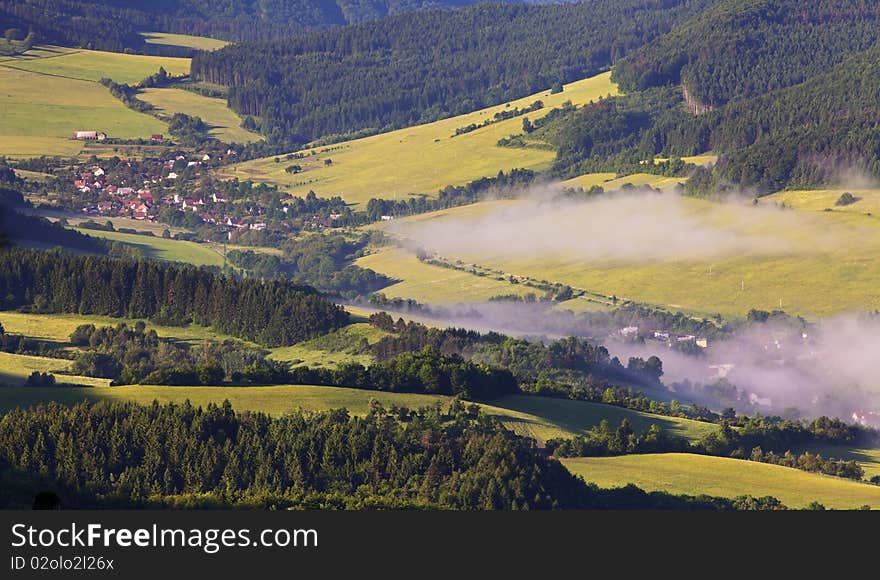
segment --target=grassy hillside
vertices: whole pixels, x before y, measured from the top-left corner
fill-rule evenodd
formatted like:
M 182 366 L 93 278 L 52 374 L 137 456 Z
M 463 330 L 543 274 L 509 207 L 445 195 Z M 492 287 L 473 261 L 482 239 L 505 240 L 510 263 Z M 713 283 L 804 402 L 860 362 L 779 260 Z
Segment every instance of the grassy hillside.
M 418 260 L 415 254 L 400 248 L 385 248 L 359 259 L 355 262 L 360 267 L 372 269 L 402 282 L 381 289 L 382 293 L 389 297 L 413 298 L 421 302 L 436 304 L 444 304 L 483 301 L 495 296 L 505 294 L 515 294 L 524 295 L 530 292 L 535 293 L 535 289 L 519 285 L 515 285 L 489 277 L 481 277 L 469 273 L 426 264 Z
M 692 420 L 648 414 L 614 406 L 581 401 L 522 395 L 506 396 L 486 406 L 487 412 L 506 417 L 507 425 L 518 433 L 532 437 L 540 441 L 555 437 L 568 437 L 582 433 L 600 424 L 603 419 L 608 420 L 609 424 L 616 427 L 626 417 L 637 431 L 647 429 L 652 424 L 656 424 L 669 433 L 695 440 L 718 429 L 716 425 Z
M 97 83 L 47 75 L 9 68 L 7 61 L 0 64 L 0 136 L 0 155 L 19 156 L 57 155 L 70 156 L 78 154 L 83 147 L 83 142 L 70 139 L 76 130 L 92 130 L 103 131 L 116 138 L 142 138 L 154 133 L 167 133 L 167 126 L 156 118 L 130 110 Z
M 325 147 L 318 147 L 300 151 L 304 158 L 287 161 L 282 155 L 278 164 L 272 157 L 247 162 L 226 168 L 221 174 L 225 177 L 233 177 L 277 184 L 296 195 L 304 195 L 312 189 L 320 196 L 340 195 L 350 203 L 364 203 L 374 197 L 399 199 L 414 193 L 435 193 L 446 185 L 458 185 L 515 168 L 547 168 L 555 156 L 552 150 L 537 148 L 506 148 L 496 146 L 498 139 L 522 132 L 522 117 L 517 117 L 454 137 L 456 129 L 472 124 L 478 124 L 504 110 L 527 107 L 536 100 L 543 100 L 544 108 L 527 116 L 533 121 L 566 101 L 579 105 L 617 92 L 617 88 L 610 80 L 610 72 L 566 85 L 561 93 L 552 95 L 545 91 L 510 103 L 431 123 Z M 297 174 L 286 173 L 285 168 L 292 164 L 300 165 L 304 172 Z M 324 164 L 330 158 L 332 165 Z
M 146 44 L 183 47 L 201 50 L 215 50 L 223 47 L 229 44 L 227 41 L 213 38 L 161 32 L 147 32 L 142 34 L 145 40 Z
M 618 190 L 626 184 L 637 186 L 649 186 L 653 188 L 665 190 L 688 181 L 683 177 L 667 177 L 659 175 L 639 173 L 618 178 L 614 173 L 589 173 L 560 182 L 562 187 L 571 188 L 581 188 L 588 190 L 593 186 L 600 186 L 606 191 L 613 191 Z
M 0 352 L 0 391 L 6 391 L 5 387 L 20 387 L 33 371 L 56 373 L 69 370 L 73 361 L 61 359 L 22 355 Z M 109 385 L 110 380 L 87 377 L 62 375 L 56 375 L 57 382 L 67 382 L 80 385 L 88 385 L 94 387 L 105 387 Z M 20 389 L 7 389 L 11 392 Z M 62 389 L 67 387 L 57 387 Z
M 85 324 L 93 324 L 97 326 L 114 326 L 122 322 L 133 325 L 137 320 L 116 318 L 94 315 L 58 314 L 39 314 L 4 311 L 0 311 L 0 322 L 7 332 L 34 338 L 58 342 L 66 342 L 76 327 Z M 224 340 L 232 337 L 216 332 L 212 328 L 197 325 L 179 326 L 162 326 L 145 320 L 147 330 L 154 329 L 160 337 L 195 343 L 206 339 Z
M 169 117 L 175 113 L 184 113 L 191 116 L 197 116 L 210 126 L 209 135 L 215 138 L 228 143 L 247 143 L 262 140 L 260 135 L 246 130 L 241 127 L 241 118 L 234 112 L 226 106 L 225 100 L 203 96 L 187 90 L 170 88 L 150 88 L 139 92 L 139 98 L 151 104 L 161 112 Z
M 154 400 L 181 403 L 188 399 L 194 404 L 203 405 L 228 399 L 236 409 L 260 411 L 278 415 L 300 408 L 308 410 L 322 410 L 345 407 L 355 414 L 366 414 L 371 398 L 387 406 L 394 404 L 411 407 L 419 407 L 440 402 L 447 405 L 453 399 L 448 396 L 393 393 L 334 387 L 296 385 L 213 387 L 177 387 L 133 385 L 118 387 L 75 388 L 68 387 L 0 389 L 0 410 L 52 401 L 70 404 L 85 400 L 129 400 L 148 405 Z M 689 420 L 647 415 L 601 404 L 523 396 L 513 396 L 501 399 L 490 405 L 481 405 L 488 414 L 498 417 L 507 427 L 520 434 L 535 438 L 540 442 L 556 437 L 571 437 L 599 424 L 606 417 L 613 424 L 618 424 L 623 417 L 627 417 L 640 429 L 654 423 L 679 435 L 695 437 L 716 427 Z
M 290 362 L 295 366 L 303 365 L 310 366 L 335 366 L 341 363 L 350 362 L 357 362 L 364 365 L 369 365 L 372 361 L 371 355 L 360 353 L 363 340 L 368 344 L 373 344 L 390 334 L 367 323 L 360 322 L 347 326 L 316 339 L 299 343 L 293 346 L 272 349 L 270 358 Z
M 778 194 L 763 203 L 788 199 L 787 205 L 799 206 L 797 200 L 814 210 L 831 206 L 835 211 L 755 211 L 751 206 L 722 205 L 686 197 L 680 200 L 683 215 L 713 232 L 723 241 L 729 236 L 739 236 L 749 251 L 728 252 L 708 257 L 671 256 L 641 259 L 583 259 L 574 247 L 570 255 L 561 250 L 550 255 L 525 250 L 518 255 L 500 255 L 477 244 L 453 254 L 440 252 L 445 258 L 479 264 L 508 273 L 557 282 L 603 294 L 705 315 L 742 316 L 752 308 L 771 310 L 782 305 L 787 312 L 814 317 L 855 310 L 862 311 L 880 308 L 880 264 L 874 258 L 880 249 L 880 218 L 862 213 L 878 203 L 875 193 L 859 190 L 855 192 L 863 200 L 841 209 L 832 204 L 840 192 Z M 419 240 L 422 228 L 453 224 L 462 236 L 484 229 L 488 215 L 495 215 L 522 202 L 483 202 L 483 203 L 396 220 L 393 225 L 383 225 L 397 234 Z M 420 282 L 423 277 L 399 265 L 415 259 L 398 256 L 395 260 L 373 259 L 368 266 L 404 281 L 391 289 L 395 295 L 415 297 L 441 302 L 458 302 L 456 286 L 448 281 L 465 274 L 438 269 L 429 293 L 408 281 Z M 577 212 L 584 212 L 584 219 L 596 216 L 588 203 L 568 212 L 565 223 L 557 223 L 554 236 L 580 223 Z M 694 238 L 694 248 L 716 243 L 699 236 Z M 436 244 L 452 243 L 436 233 Z M 617 230 L 624 233 L 628 226 L 623 222 Z M 687 241 L 689 231 L 678 231 Z M 665 239 L 656 240 L 662 248 Z
M 778 466 L 734 459 L 685 454 L 652 454 L 612 457 L 563 459 L 563 463 L 569 470 L 602 487 L 613 487 L 633 483 L 649 491 L 659 490 L 682 494 L 706 494 L 725 497 L 734 497 L 745 494 L 756 496 L 773 495 L 790 507 L 803 507 L 815 500 L 830 508 L 843 509 L 855 509 L 863 505 L 869 505 L 875 509 L 880 509 L 880 487 Z
M 3 61 L 4 66 L 50 75 L 82 80 L 95 81 L 108 77 L 119 83 L 135 83 L 155 73 L 162 67 L 170 74 L 176 75 L 189 74 L 189 59 L 125 54 L 90 50 L 63 50 L 63 53 L 34 58 L 29 52 L 22 56 Z
M 157 236 L 145 236 L 134 234 L 85 229 L 76 230 L 89 235 L 124 243 L 135 247 L 143 251 L 148 258 L 168 261 L 183 262 L 199 266 L 205 265 L 212 266 L 223 266 L 224 262 L 223 255 L 203 244 L 181 240 L 167 239 Z

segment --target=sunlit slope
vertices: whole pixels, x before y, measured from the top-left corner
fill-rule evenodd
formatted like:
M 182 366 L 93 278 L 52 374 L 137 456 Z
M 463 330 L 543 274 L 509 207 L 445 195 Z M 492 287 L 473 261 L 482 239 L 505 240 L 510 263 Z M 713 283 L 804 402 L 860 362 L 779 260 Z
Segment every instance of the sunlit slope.
M 229 44 L 229 42 L 223 40 L 206 37 L 159 32 L 147 32 L 142 34 L 147 44 L 184 47 L 202 50 L 217 50 Z
M 0 155 L 16 156 L 60 155 L 65 156 L 76 155 L 82 148 L 83 142 L 70 139 L 77 130 L 103 131 L 112 137 L 125 139 L 148 138 L 151 134 L 167 132 L 167 125 L 154 117 L 133 111 L 111 95 L 106 88 L 94 82 L 54 76 L 8 68 L 5 61 L 0 64 Z
M 247 143 L 262 140 L 260 135 L 246 130 L 241 127 L 241 119 L 235 112 L 228 108 L 224 99 L 207 97 L 187 90 L 172 88 L 151 88 L 140 91 L 139 95 L 140 99 L 151 104 L 161 112 L 169 117 L 175 113 L 182 113 L 200 118 L 209 125 L 209 135 L 227 143 Z
M 790 507 L 801 508 L 816 500 L 829 508 L 844 509 L 856 509 L 864 505 L 880 510 L 880 487 L 838 478 L 805 472 L 796 469 L 736 459 L 687 454 L 651 454 L 605 457 L 562 459 L 563 463 L 569 470 L 602 487 L 622 486 L 631 483 L 649 491 L 666 491 L 671 493 L 693 495 L 704 494 L 731 498 L 742 495 L 763 496 L 774 496 Z
M 40 387 L 0 389 L 0 411 L 11 408 L 33 406 L 51 401 L 70 404 L 86 401 L 131 401 L 146 405 L 157 399 L 161 403 L 190 401 L 195 405 L 219 404 L 228 399 L 237 411 L 261 411 L 277 416 L 299 409 L 319 411 L 344 407 L 354 414 L 362 415 L 368 412 L 371 400 L 375 400 L 386 406 L 396 405 L 418 408 L 440 403 L 448 406 L 453 399 L 447 396 L 386 392 L 335 387 L 300 385 L 204 387 L 130 385 L 104 388 Z M 608 405 L 531 396 L 511 396 L 481 406 L 487 414 L 497 417 L 506 426 L 519 434 L 534 438 L 540 443 L 555 437 L 571 437 L 591 428 L 607 418 L 614 426 L 627 417 L 639 430 L 655 423 L 665 431 L 690 438 L 697 437 L 717 428 L 715 425 L 682 419 L 650 415 Z
M 162 67 L 170 74 L 181 75 L 189 73 L 191 59 L 137 55 L 88 50 L 55 49 L 57 47 L 41 47 L 33 53 L 29 52 L 22 56 L 3 61 L 3 65 L 43 74 L 83 80 L 96 81 L 106 77 L 120 83 L 135 83 L 155 73 Z
M 510 274 L 565 284 L 603 294 L 705 315 L 743 316 L 752 308 L 771 310 L 781 307 L 788 312 L 816 318 L 842 312 L 880 309 L 880 217 L 866 215 L 878 200 L 862 191 L 863 200 L 843 209 L 832 206 L 839 193 L 833 192 L 820 202 L 813 202 L 813 210 L 830 205 L 835 211 L 773 210 L 749 205 L 720 205 L 707 201 L 685 198 L 679 200 L 688 228 L 652 219 L 651 212 L 635 211 L 626 219 L 617 218 L 593 233 L 610 254 L 604 258 L 582 256 L 575 241 L 551 253 L 531 250 L 550 237 L 583 236 L 586 221 L 603 222 L 595 207 L 588 204 L 573 208 L 548 231 L 516 235 L 500 230 L 495 237 L 505 240 L 502 245 L 517 250 L 503 252 L 482 242 L 468 245 L 465 238 L 498 225 L 486 216 L 525 202 L 489 202 L 396 220 L 384 229 L 415 241 L 415 245 L 437 251 L 447 259 L 474 263 Z M 657 238 L 643 244 L 645 255 L 659 252 L 662 257 L 645 259 L 615 257 L 614 245 L 632 248 L 646 229 L 655 229 Z M 732 237 L 746 248 L 701 256 L 701 250 Z M 442 280 L 433 281 L 441 295 L 432 297 L 445 302 L 456 301 L 453 283 L 444 294 Z M 690 255 L 661 254 L 674 241 Z M 407 283 L 407 271 L 393 268 L 398 278 Z M 371 266 L 381 272 L 384 266 L 379 260 Z M 692 231 L 694 223 L 705 230 L 702 234 Z M 454 241 L 453 250 L 443 252 Z
M 340 195 L 351 203 L 363 203 L 374 197 L 398 199 L 413 193 L 434 194 L 445 185 L 456 185 L 516 168 L 544 168 L 551 162 L 555 154 L 552 150 L 540 148 L 509 148 L 496 146 L 498 139 L 522 132 L 523 117 L 516 117 L 453 137 L 458 128 L 481 123 L 501 111 L 527 107 L 537 100 L 544 102 L 544 109 L 526 115 L 532 122 L 566 101 L 581 105 L 605 96 L 617 94 L 617 87 L 610 79 L 610 73 L 603 74 L 566 85 L 563 92 L 552 95 L 547 91 L 505 104 L 445 120 L 328 146 L 301 151 L 305 158 L 288 160 L 282 155 L 276 163 L 273 157 L 255 160 L 232 166 L 223 172 L 224 176 L 274 183 L 296 195 L 303 195 L 312 189 L 320 196 Z M 304 170 L 300 173 L 288 173 L 285 169 L 291 165 L 299 165 Z

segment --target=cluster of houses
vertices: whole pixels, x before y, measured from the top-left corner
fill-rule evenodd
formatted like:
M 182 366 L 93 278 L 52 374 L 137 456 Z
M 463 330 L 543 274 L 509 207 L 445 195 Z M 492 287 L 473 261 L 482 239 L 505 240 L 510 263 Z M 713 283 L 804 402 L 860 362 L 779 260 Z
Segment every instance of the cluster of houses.
M 165 191 L 166 180 L 176 181 L 180 176 L 173 170 L 177 162 L 186 160 L 182 155 L 162 163 L 163 170 L 154 175 L 144 175 L 140 186 L 133 186 L 111 183 L 104 168 L 96 166 L 88 170 L 80 170 L 75 176 L 73 184 L 78 192 L 98 194 L 99 200 L 82 207 L 82 212 L 95 217 L 125 217 L 137 220 L 155 221 L 161 207 L 175 208 L 179 211 L 195 213 L 203 223 L 237 229 L 260 231 L 267 228 L 265 221 L 243 218 L 231 215 L 226 209 L 229 205 L 224 193 L 216 192 L 206 196 L 191 196 L 168 192 L 163 195 L 159 192 Z M 244 210 L 251 216 L 260 216 L 266 214 L 266 208 L 256 204 L 249 204 Z M 210 156 L 205 154 L 200 161 L 186 161 L 188 167 L 210 160 Z M 326 225 L 316 215 L 316 228 Z M 340 216 L 336 215 L 330 221 Z
M 618 333 L 626 340 L 635 340 L 641 337 L 646 339 L 660 342 L 665 344 L 670 347 L 676 344 L 692 344 L 702 348 L 708 348 L 709 343 L 707 338 L 699 337 L 692 335 L 679 335 L 663 330 L 655 330 L 650 332 L 645 335 L 641 335 L 639 326 L 630 326 L 619 329 Z

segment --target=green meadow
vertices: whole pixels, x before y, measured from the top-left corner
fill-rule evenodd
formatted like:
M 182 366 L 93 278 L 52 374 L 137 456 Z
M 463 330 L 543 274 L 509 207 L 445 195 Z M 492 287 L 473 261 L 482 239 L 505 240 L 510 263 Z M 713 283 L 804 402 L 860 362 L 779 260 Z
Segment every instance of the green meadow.
M 259 411 L 278 416 L 298 409 L 320 411 L 344 407 L 354 414 L 363 415 L 369 410 L 370 401 L 375 400 L 386 406 L 395 405 L 418 408 L 439 403 L 446 405 L 453 401 L 449 396 L 382 392 L 336 387 L 296 385 L 262 386 L 181 387 L 140 385 L 125 386 L 0 388 L 0 410 L 38 405 L 54 401 L 71 405 L 83 401 L 130 401 L 149 405 L 152 401 L 182 403 L 187 400 L 196 405 L 218 404 L 228 399 L 237 411 Z M 710 424 L 692 426 L 690 421 L 642 414 L 611 406 L 581 402 L 520 396 L 515 396 L 480 405 L 486 413 L 497 418 L 516 433 L 534 438 L 540 443 L 555 437 L 570 437 L 596 425 L 606 416 L 613 422 L 628 416 L 634 424 L 647 425 L 653 422 L 676 433 L 696 433 L 715 428 Z
M 77 130 L 103 131 L 112 137 L 127 139 L 142 138 L 154 133 L 167 132 L 167 125 L 152 116 L 138 113 L 127 108 L 104 87 L 94 82 L 46 75 L 10 68 L 4 62 L 0 65 L 0 155 L 21 156 L 51 155 L 70 156 L 77 155 L 83 148 L 83 142 L 70 139 Z
M 149 88 L 140 91 L 139 98 L 151 104 L 158 109 L 160 113 L 168 117 L 178 112 L 193 116 L 197 116 L 210 126 L 209 134 L 213 137 L 228 143 L 247 143 L 262 140 L 262 136 L 248 131 L 241 127 L 241 118 L 233 111 L 227 107 L 225 100 L 203 96 L 194 92 L 175 88 Z
M 566 188 L 581 188 L 588 190 L 594 186 L 600 186 L 606 191 L 613 191 L 621 189 L 624 185 L 645 186 L 663 190 L 671 188 L 686 181 L 686 177 L 667 177 L 659 175 L 642 173 L 619 177 L 612 173 L 589 173 L 560 182 L 560 186 Z
M 200 266 L 224 266 L 224 259 L 222 254 L 203 244 L 181 240 L 167 239 L 157 236 L 147 236 L 135 234 L 86 229 L 78 229 L 81 233 L 127 244 L 143 251 L 147 258 L 176 262 L 182 262 Z
M 208 51 L 222 48 L 229 44 L 227 41 L 206 37 L 159 32 L 147 32 L 142 34 L 147 44 L 172 46 L 176 46 Z
M 6 387 L 22 387 L 29 375 L 35 371 L 43 373 L 53 373 L 68 372 L 73 362 L 69 360 L 16 354 L 0 352 L 0 390 L 6 390 Z M 57 381 L 93 387 L 105 386 L 109 385 L 110 380 L 59 374 L 55 376 Z M 31 387 L 24 387 L 25 390 Z
M 774 496 L 790 507 L 801 508 L 816 500 L 829 508 L 842 509 L 856 509 L 864 505 L 880 510 L 880 487 L 850 480 L 806 472 L 791 468 L 736 459 L 687 454 L 650 454 L 624 456 L 562 459 L 563 464 L 572 472 L 602 487 L 617 487 L 632 483 L 648 491 L 664 491 L 676 494 L 698 495 L 703 494 L 731 498 L 742 495 L 763 496 Z
M 454 136 L 456 129 L 472 124 L 479 124 L 502 110 L 526 107 L 538 99 L 544 102 L 544 109 L 526 115 L 533 121 L 566 101 L 581 105 L 605 96 L 617 94 L 617 87 L 610 79 L 610 72 L 597 76 L 565 85 L 563 92 L 552 95 L 547 91 L 504 104 L 436 122 L 327 146 L 310 148 L 299 152 L 304 158 L 288 160 L 281 154 L 278 163 L 271 157 L 246 162 L 223 169 L 221 176 L 273 183 L 296 195 L 304 195 L 312 189 L 320 196 L 341 195 L 346 201 L 357 204 L 364 203 L 371 198 L 401 199 L 413 194 L 433 194 L 446 185 L 461 185 L 473 180 L 517 168 L 543 169 L 549 166 L 555 155 L 553 149 L 538 147 L 517 148 L 497 147 L 498 139 L 522 132 L 522 117 L 517 117 L 493 124 L 462 135 Z M 303 172 L 296 174 L 286 173 L 285 168 L 293 164 L 301 165 Z
M 704 316 L 743 317 L 751 308 L 771 310 L 781 307 L 788 312 L 816 318 L 842 312 L 880 309 L 880 263 L 875 259 L 880 251 L 880 217 L 870 210 L 880 207 L 880 197 L 876 192 L 857 191 L 858 203 L 840 209 L 833 205 L 840 191 L 826 192 L 787 192 L 764 200 L 757 209 L 749 205 L 722 204 L 690 198 L 680 198 L 683 214 L 726 236 L 738 236 L 755 242 L 749 250 L 699 258 L 672 257 L 640 260 L 584 260 L 574 248 L 570 256 L 564 251 L 553 254 L 499 255 L 477 246 L 444 258 L 477 264 L 507 273 L 567 284 L 575 288 Z M 395 295 L 445 303 L 460 301 L 454 276 L 468 275 L 459 272 L 436 269 L 430 292 L 421 291 L 422 276 L 413 263 L 415 257 L 403 249 L 395 251 L 393 260 L 372 259 L 368 266 L 402 281 L 392 289 Z M 467 230 L 468 223 L 479 229 L 489 212 L 515 206 L 519 200 L 480 203 L 397 220 L 391 225 L 381 225 L 399 236 L 417 235 L 422 224 L 455 223 Z M 785 201 L 787 206 L 801 209 L 770 211 L 771 204 Z M 594 211 L 587 203 L 571 211 Z M 695 247 L 699 247 L 702 238 L 694 238 Z M 623 225 L 620 235 L 627 235 Z M 830 205 L 834 211 L 823 211 Z
M 54 76 L 91 81 L 97 81 L 105 77 L 120 83 L 133 84 L 157 72 L 161 66 L 171 75 L 183 75 L 189 73 L 190 65 L 189 59 L 138 55 L 89 50 L 66 50 L 62 53 L 35 58 L 29 53 L 2 62 L 3 66 Z
M 525 295 L 529 293 L 539 293 L 535 289 L 486 276 L 484 277 L 460 271 L 424 263 L 418 260 L 415 254 L 401 248 L 383 248 L 356 261 L 358 266 L 375 270 L 401 282 L 384 288 L 380 291 L 389 297 L 413 298 L 421 302 L 436 304 L 448 304 L 479 301 L 483 301 L 497 295 L 510 294 Z
M 372 362 L 372 357 L 368 354 L 361 352 L 363 344 L 370 345 L 374 344 L 389 334 L 365 322 L 359 322 L 347 326 L 315 339 L 291 346 L 275 348 L 270 351 L 270 357 L 277 360 L 292 362 L 293 366 L 328 367 L 333 367 L 343 363 L 356 362 L 366 366 Z
M 61 343 L 66 343 L 74 330 L 79 326 L 85 324 L 93 324 L 97 326 L 114 326 L 122 322 L 131 325 L 139 321 L 134 319 L 122 319 L 96 315 L 62 314 L 39 314 L 8 311 L 0 311 L 0 322 L 8 333 L 22 335 L 33 338 Z M 160 337 L 196 344 L 204 340 L 216 340 L 220 341 L 231 338 L 227 335 L 215 332 L 212 328 L 197 325 L 175 326 L 158 325 L 145 319 L 146 329 L 155 330 Z

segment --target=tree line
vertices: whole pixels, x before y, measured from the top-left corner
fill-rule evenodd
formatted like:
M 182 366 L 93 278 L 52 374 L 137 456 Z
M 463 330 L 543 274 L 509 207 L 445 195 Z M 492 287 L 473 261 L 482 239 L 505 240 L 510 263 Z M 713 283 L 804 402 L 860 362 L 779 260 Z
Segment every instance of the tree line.
M 778 509 L 784 506 L 767 498 L 740 497 L 733 500 L 645 492 L 633 486 L 605 491 L 570 474 L 561 464 L 538 453 L 532 441 L 518 437 L 473 407 L 455 403 L 446 410 L 439 406 L 417 410 L 373 406 L 366 417 L 353 417 L 344 409 L 318 413 L 294 412 L 276 419 L 261 413 L 236 413 L 228 402 L 197 408 L 189 403 L 141 406 L 130 403 L 81 404 L 70 407 L 52 403 L 37 410 L 14 409 L 0 418 L 0 473 L 4 480 L 3 508 L 29 506 L 37 489 L 57 507 L 216 507 L 360 509 L 398 508 L 491 510 L 604 508 L 625 509 Z
M 426 8 L 448 8 L 472 4 L 475 0 L 376 0 L 366 3 L 355 0 L 286 0 L 282 2 L 267 2 L 262 0 L 159 0 L 148 3 L 137 0 L 104 0 L 97 2 L 86 0 L 0 0 L 0 31 L 12 28 L 35 31 L 43 42 L 71 46 L 119 52 L 134 51 L 171 56 L 189 56 L 192 51 L 174 47 L 147 44 L 139 31 L 161 31 L 221 38 L 233 41 L 255 40 L 286 37 L 314 30 L 377 19 L 388 15 Z
M 655 172 L 657 168 L 643 163 L 657 155 L 679 157 L 713 151 L 721 156 L 712 169 L 686 167 L 681 170 L 693 173 L 685 188 L 692 195 L 722 194 L 746 187 L 760 195 L 786 188 L 812 188 L 837 182 L 848 170 L 880 177 L 879 117 L 873 104 L 880 89 L 880 75 L 874 65 L 880 56 L 879 7 L 859 1 L 730 0 L 699 16 L 619 63 L 614 76 L 632 92 L 581 107 L 536 130 L 537 136 L 553 144 L 558 151 L 554 174 L 564 176 L 597 171 L 633 172 L 641 167 Z
M 260 116 L 262 132 L 270 141 L 294 145 L 333 135 L 339 139 L 359 131 L 379 132 L 461 114 L 522 97 L 606 70 L 625 54 L 670 30 L 673 26 L 718 0 L 597 0 L 592 2 L 535 6 L 516 4 L 483 4 L 452 11 L 418 11 L 354 26 L 343 27 L 272 41 L 234 45 L 212 52 L 198 52 L 193 56 L 191 72 L 194 79 L 229 86 L 228 105 L 241 114 Z
M 720 430 L 712 432 L 693 442 L 683 437 L 665 433 L 655 423 L 640 433 L 636 432 L 628 419 L 623 419 L 617 429 L 612 429 L 606 419 L 583 435 L 549 440 L 546 445 L 550 452 L 560 457 L 603 456 L 649 453 L 693 453 L 757 461 L 862 481 L 865 471 L 856 461 L 825 458 L 820 454 L 807 451 L 799 452 L 792 451 L 814 445 L 849 446 L 861 444 L 874 445 L 878 439 L 877 432 L 823 416 L 809 422 L 788 420 L 770 417 L 747 417 L 739 416 L 720 421 Z
M 163 324 L 182 325 L 192 323 L 212 327 L 220 332 L 268 346 L 288 345 L 323 334 L 347 324 L 348 316 L 342 308 L 331 303 L 309 288 L 284 280 L 261 281 L 254 279 L 240 279 L 185 265 L 165 265 L 147 261 L 117 260 L 102 257 L 69 255 L 57 252 L 37 252 L 12 248 L 0 253 L 0 293 L 3 309 L 29 308 L 34 311 L 91 314 L 131 318 L 147 318 Z

